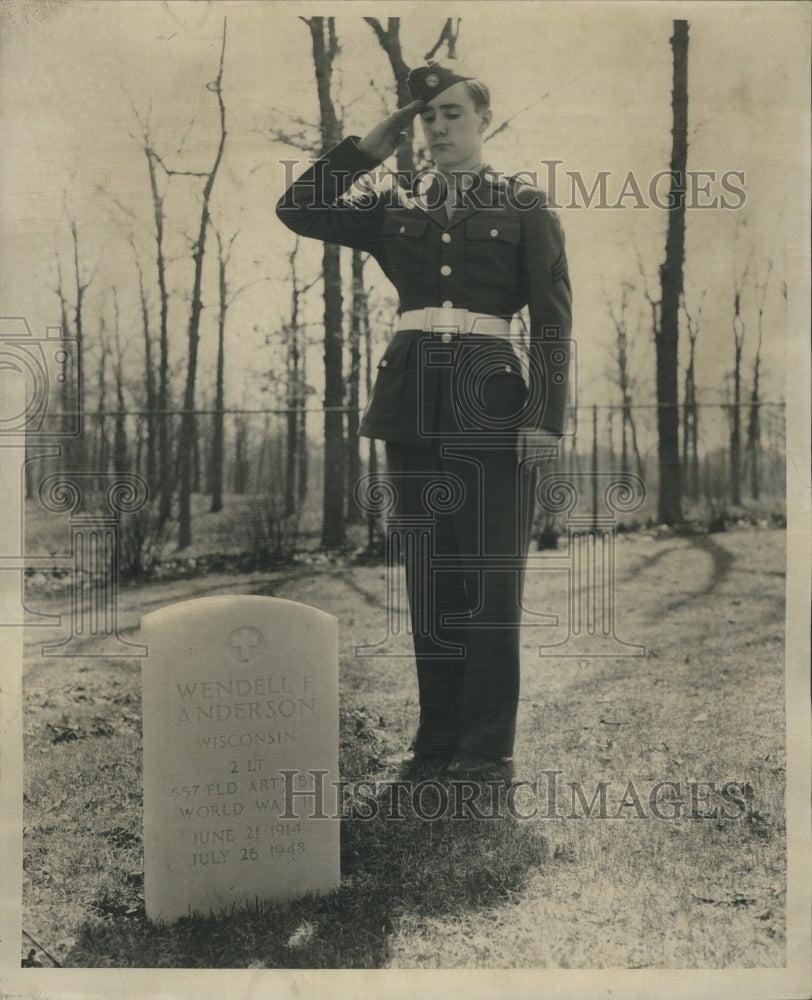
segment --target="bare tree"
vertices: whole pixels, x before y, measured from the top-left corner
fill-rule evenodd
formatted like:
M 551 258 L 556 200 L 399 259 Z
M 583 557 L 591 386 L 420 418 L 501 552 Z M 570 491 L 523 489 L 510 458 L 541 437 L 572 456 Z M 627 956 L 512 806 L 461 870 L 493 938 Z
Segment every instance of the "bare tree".
M 688 22 L 676 19 L 673 23 L 674 32 L 670 40 L 673 56 L 671 185 L 666 242 L 665 259 L 660 268 L 661 295 L 659 325 L 655 325 L 659 473 L 658 520 L 666 525 L 682 522 L 681 495 L 681 477 L 679 447 L 678 366 L 679 309 L 683 288 L 687 147 L 687 121 L 688 103 L 687 80 L 688 46 Z
M 300 300 L 316 282 L 318 277 L 300 288 L 296 264 L 300 244 L 297 236 L 294 248 L 288 256 L 291 279 L 291 296 L 290 319 L 285 328 L 286 344 L 286 387 L 285 391 L 286 415 L 286 436 L 284 486 L 284 516 L 288 517 L 294 513 L 298 503 L 305 499 L 301 491 L 301 481 L 303 476 L 306 484 L 307 457 L 306 452 L 306 384 L 304 378 L 304 363 L 305 353 L 303 349 L 300 315 Z
M 193 250 L 194 273 L 188 329 L 188 360 L 179 441 L 179 491 L 178 495 L 179 517 L 178 548 L 183 549 L 191 543 L 191 501 L 196 424 L 194 405 L 201 315 L 203 307 L 201 291 L 207 232 L 209 227 L 211 195 L 221 161 L 227 135 L 225 106 L 222 94 L 222 83 L 226 38 L 226 19 L 224 19 L 221 49 L 217 76 L 206 88 L 216 96 L 219 110 L 219 139 L 213 162 L 209 172 L 171 171 L 166 168 L 168 173 L 179 173 L 205 178 L 201 198 L 200 219 L 197 238 Z
M 231 251 L 240 231 L 236 230 L 225 244 L 218 228 L 210 222 L 216 238 L 218 250 L 218 331 L 215 388 L 211 426 L 211 446 L 207 466 L 207 491 L 212 497 L 210 512 L 219 512 L 223 506 L 224 470 L 224 427 L 226 350 L 225 345 L 225 331 L 228 310 L 241 293 L 256 283 L 270 279 L 261 278 L 245 283 L 231 292 L 228 282 L 227 273 L 231 258 Z
M 298 457 L 298 466 L 296 480 L 296 500 L 300 510 L 303 509 L 308 493 L 310 472 L 307 433 L 307 394 L 312 391 L 308 386 L 307 375 L 307 351 L 303 350 L 301 356 L 300 382 L 301 390 L 301 396 L 300 417 L 298 427 L 298 439 L 296 449 Z
M 573 434 L 570 439 L 570 447 L 567 460 L 567 469 L 568 473 L 575 475 L 579 474 L 581 470 L 581 461 L 577 446 L 578 434 Z
M 123 352 L 120 339 L 120 319 L 118 299 L 115 289 L 113 289 L 114 315 L 114 341 L 116 352 L 113 369 L 116 394 L 116 412 L 114 424 L 114 432 L 112 458 L 113 469 L 117 473 L 124 473 L 130 470 L 126 425 L 127 409 L 124 396 L 123 369 Z
M 239 495 L 246 493 L 248 488 L 249 465 L 248 460 L 248 422 L 245 415 L 241 413 L 235 416 L 234 457 L 234 492 Z
M 740 275 L 734 275 L 734 306 L 732 323 L 734 358 L 732 377 L 733 383 L 733 398 L 730 407 L 730 502 L 737 507 L 741 502 L 741 373 L 742 359 L 746 330 L 741 308 L 741 298 L 747 283 L 753 252 L 752 248 L 746 263 Z
M 766 278 L 760 287 L 761 297 L 758 310 L 757 327 L 757 345 L 753 363 L 753 381 L 751 393 L 747 438 L 747 454 L 750 466 L 750 498 L 757 501 L 760 497 L 760 465 L 761 431 L 760 408 L 761 410 L 760 381 L 761 353 L 763 337 L 763 317 L 773 260 L 768 260 Z
M 365 257 L 359 250 L 352 250 L 352 304 L 349 334 L 350 364 L 347 383 L 347 517 L 350 522 L 357 522 L 361 520 L 361 513 L 355 501 L 355 487 L 359 480 L 361 468 L 360 445 L 358 434 L 360 423 L 360 411 L 361 345 L 365 317 L 368 311 L 367 296 L 364 284 L 364 271 Z
M 157 433 L 157 481 L 159 497 L 158 519 L 161 525 L 170 519 L 174 484 L 170 406 L 170 383 L 168 321 L 169 295 L 167 284 L 167 261 L 164 243 L 166 222 L 164 208 L 165 192 L 161 190 L 158 179 L 160 159 L 156 151 L 148 128 L 136 113 L 142 128 L 142 147 L 147 164 L 153 208 L 155 248 L 155 262 L 159 293 L 159 353 L 157 389 L 153 395 Z
M 700 475 L 698 453 L 698 407 L 696 391 L 695 366 L 695 355 L 697 338 L 700 330 L 702 306 L 705 295 L 703 291 L 694 316 L 688 309 L 683 296 L 682 308 L 685 316 L 689 347 L 689 355 L 684 380 L 682 459 L 683 465 L 683 473 L 691 499 L 698 500 L 700 487 Z
M 73 359 L 75 378 L 65 380 L 58 389 L 60 396 L 61 411 L 63 415 L 62 431 L 69 431 L 70 427 L 75 425 L 79 414 L 83 412 L 83 383 L 81 379 L 82 363 L 81 346 L 77 339 L 77 356 Z M 60 325 L 63 338 L 70 338 L 73 331 L 69 319 L 69 314 L 72 310 L 65 291 L 61 259 L 58 252 L 56 256 L 57 282 L 53 290 L 60 302 Z M 83 437 L 70 435 L 63 442 L 61 454 L 61 463 L 63 470 L 76 470 L 84 466 L 83 451 Z M 29 477 L 32 466 L 26 466 L 26 492 L 30 495 Z
M 107 435 L 106 418 L 107 358 L 109 351 L 106 339 L 107 328 L 103 310 L 99 322 L 99 357 L 97 373 L 97 395 L 95 445 L 92 460 L 92 472 L 102 477 L 108 472 L 110 454 L 110 447 Z M 104 484 L 101 478 L 99 484 Z
M 630 437 L 638 473 L 643 478 L 645 474 L 644 464 L 639 448 L 633 409 L 633 391 L 634 385 L 629 369 L 628 322 L 627 318 L 628 299 L 633 287 L 630 283 L 624 282 L 621 289 L 621 297 L 619 307 L 616 313 L 611 301 L 607 300 L 607 305 L 610 317 L 615 328 L 615 346 L 614 359 L 617 371 L 612 377 L 618 386 L 621 396 L 621 470 L 624 474 L 629 471 L 628 443 Z
M 138 277 L 139 298 L 144 346 L 144 380 L 146 420 L 146 448 L 145 475 L 151 489 L 155 488 L 157 477 L 157 460 L 158 456 L 157 431 L 159 420 L 155 412 L 157 405 L 157 396 L 153 355 L 153 340 L 151 330 L 149 302 L 144 280 L 144 274 L 134 240 L 131 235 L 129 240 L 134 256 Z M 141 441 L 140 428 L 138 437 Z
M 362 317 L 364 350 L 365 388 L 366 395 L 368 400 L 372 390 L 373 374 L 372 347 L 372 325 L 370 321 L 369 309 L 367 308 Z M 378 459 L 375 438 L 368 438 L 368 473 L 373 482 L 378 473 Z M 367 543 L 370 550 L 375 549 L 377 520 L 375 513 L 369 512 L 367 521 L 368 531 Z
M 95 277 L 96 268 L 88 276 L 82 277 L 79 260 L 79 244 L 76 221 L 71 218 L 70 225 L 73 248 L 73 265 L 75 289 L 75 298 L 73 331 L 76 342 L 76 370 L 75 397 L 76 413 L 83 413 L 85 404 L 84 366 L 85 344 L 84 311 L 85 296 Z M 84 434 L 69 440 L 65 452 L 67 466 L 72 469 L 81 467 L 85 464 L 87 455 Z M 61 272 L 59 279 L 61 287 Z
M 364 18 L 373 30 L 382 48 L 387 55 L 394 75 L 398 107 L 406 107 L 412 100 L 407 83 L 407 79 L 411 68 L 403 58 L 400 36 L 400 17 L 390 17 L 387 21 L 387 26 L 385 30 L 377 18 L 368 17 Z M 415 167 L 413 150 L 414 122 L 410 121 L 405 130 L 407 138 L 398 145 L 395 153 L 398 173 L 404 177 L 411 177 Z M 445 39 L 442 34 L 433 51 L 435 52 Z M 456 35 L 449 43 L 453 45 Z
M 456 47 L 461 19 L 448 18 L 445 23 L 438 39 L 434 46 L 426 53 L 424 57 L 427 61 L 432 60 L 443 43 L 447 43 L 447 51 L 449 59 L 457 59 Z
M 215 399 L 213 409 L 211 450 L 207 488 L 211 496 L 210 512 L 219 512 L 223 506 L 224 452 L 224 407 L 225 329 L 226 315 L 229 304 L 226 271 L 230 257 L 230 250 L 238 233 L 233 234 L 225 248 L 219 230 L 214 229 L 218 250 L 218 341 L 215 382 Z
M 323 249 L 322 264 L 324 288 L 324 359 L 325 381 L 324 408 L 324 473 L 322 545 L 328 549 L 342 546 L 346 540 L 345 517 L 345 465 L 344 418 L 342 410 L 344 401 L 343 362 L 343 299 L 341 282 L 340 247 L 325 242 Z M 334 17 L 319 17 L 301 18 L 310 30 L 320 115 L 321 155 L 341 141 L 342 125 L 337 116 L 331 89 L 334 65 L 339 49 Z

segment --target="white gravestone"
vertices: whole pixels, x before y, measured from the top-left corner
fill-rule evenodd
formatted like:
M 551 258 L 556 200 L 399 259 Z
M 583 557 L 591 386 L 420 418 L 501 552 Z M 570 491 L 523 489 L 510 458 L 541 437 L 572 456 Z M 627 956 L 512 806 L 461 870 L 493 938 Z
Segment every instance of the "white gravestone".
M 286 900 L 310 891 L 329 891 L 339 885 L 339 829 L 334 782 L 338 782 L 338 620 L 326 613 L 302 604 L 268 597 L 224 596 L 185 601 L 146 615 L 140 623 L 149 654 L 143 662 L 144 830 L 146 911 L 149 918 L 170 921 L 194 912 L 206 913 L 261 900 Z M 323 790 L 322 803 L 315 796 L 297 793 Z

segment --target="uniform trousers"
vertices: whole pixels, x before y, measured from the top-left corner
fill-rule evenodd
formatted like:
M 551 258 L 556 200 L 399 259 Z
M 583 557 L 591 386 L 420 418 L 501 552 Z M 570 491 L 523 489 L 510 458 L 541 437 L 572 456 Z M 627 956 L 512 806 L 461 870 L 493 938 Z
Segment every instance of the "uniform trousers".
M 419 724 L 411 748 L 416 752 L 462 752 L 491 757 L 509 757 L 513 754 L 520 681 L 520 627 L 524 576 L 535 499 L 536 465 L 518 460 L 515 434 L 476 438 L 476 434 L 444 443 L 440 440 L 422 447 L 386 441 L 388 475 L 396 497 L 388 531 L 401 534 L 397 548 L 405 553 L 406 580 L 417 668 L 420 706 Z

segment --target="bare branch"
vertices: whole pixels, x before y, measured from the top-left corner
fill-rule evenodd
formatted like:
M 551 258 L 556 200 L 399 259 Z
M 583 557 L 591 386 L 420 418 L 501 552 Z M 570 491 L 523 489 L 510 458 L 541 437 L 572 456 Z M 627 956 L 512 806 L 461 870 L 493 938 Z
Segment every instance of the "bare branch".
M 271 139 L 291 146 L 304 152 L 313 153 L 314 143 L 308 140 L 304 132 L 291 134 L 284 132 L 280 129 L 272 129 L 269 133 Z M 258 169 L 256 166 L 252 171 Z
M 645 272 L 641 253 L 635 242 L 635 250 L 638 263 L 638 269 L 642 279 L 643 279 L 643 293 L 650 306 L 653 308 L 660 305 L 659 301 L 655 301 L 652 297 L 649 289 L 648 280 Z
M 319 126 L 318 124 L 309 122 L 297 115 L 291 115 L 289 117 L 291 121 L 306 128 L 309 128 L 314 130 L 318 130 Z M 356 100 L 360 100 L 359 96 Z
M 546 100 L 553 94 L 577 81 L 578 77 L 574 77 L 560 86 L 552 89 L 545 93 L 540 98 L 529 105 L 521 109 L 505 120 L 484 138 L 482 142 L 487 142 L 494 137 L 509 128 L 515 118 L 542 103 Z
M 483 139 L 483 143 L 489 141 L 502 132 L 508 129 L 515 118 L 539 104 L 549 96 L 549 93 L 538 100 L 514 113 L 513 115 L 506 119 Z
M 387 32 L 385 32 L 380 22 L 377 18 L 369 17 L 363 17 L 364 21 L 372 28 L 376 35 L 382 48 L 386 49 L 389 40 Z
M 335 24 L 335 17 L 328 17 L 328 32 L 329 44 L 327 52 L 328 57 L 331 65 L 340 50 Z
M 461 18 L 447 18 L 437 41 L 433 47 L 425 54 L 424 58 L 428 61 L 432 60 L 444 41 L 447 43 L 447 53 L 449 59 L 456 59 L 456 46 Z M 456 25 L 452 26 L 453 20 L 456 20 Z
M 160 155 L 154 149 L 150 149 L 149 155 L 152 156 L 168 176 L 186 176 L 202 178 L 210 176 L 207 171 L 190 171 L 174 169 L 168 167 Z

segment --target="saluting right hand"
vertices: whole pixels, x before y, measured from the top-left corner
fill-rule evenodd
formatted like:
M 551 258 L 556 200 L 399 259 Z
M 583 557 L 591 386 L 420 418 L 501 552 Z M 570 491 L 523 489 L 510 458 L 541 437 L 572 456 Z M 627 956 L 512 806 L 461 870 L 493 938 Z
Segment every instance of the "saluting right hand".
M 377 124 L 359 143 L 359 147 L 370 155 L 381 161 L 389 157 L 406 137 L 405 129 L 424 105 L 423 100 L 416 100 L 397 110 Z

